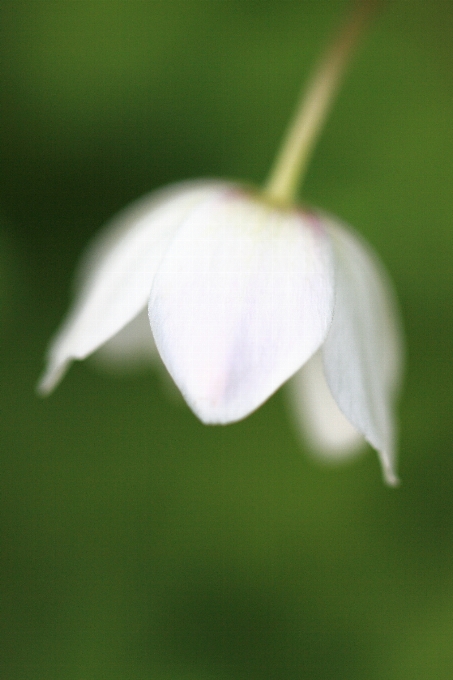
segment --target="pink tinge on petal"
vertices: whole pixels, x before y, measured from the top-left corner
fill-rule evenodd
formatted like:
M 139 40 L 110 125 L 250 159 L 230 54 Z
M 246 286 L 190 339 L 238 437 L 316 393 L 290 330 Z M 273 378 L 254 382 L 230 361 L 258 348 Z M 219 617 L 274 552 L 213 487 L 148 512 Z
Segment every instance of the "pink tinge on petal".
M 333 270 L 330 239 L 320 224 L 314 225 L 301 212 L 278 209 L 244 192 L 234 191 L 221 196 L 210 197 L 195 207 L 170 244 L 155 277 L 149 305 L 150 321 L 158 349 L 167 368 L 193 411 L 206 423 L 226 423 L 244 418 L 261 404 L 308 360 L 324 340 L 332 317 L 333 301 Z

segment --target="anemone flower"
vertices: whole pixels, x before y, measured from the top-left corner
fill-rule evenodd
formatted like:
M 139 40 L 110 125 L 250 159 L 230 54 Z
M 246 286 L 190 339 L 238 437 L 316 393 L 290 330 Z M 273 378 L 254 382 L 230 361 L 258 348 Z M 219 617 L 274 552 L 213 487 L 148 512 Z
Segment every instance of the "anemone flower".
M 362 6 L 327 52 L 305 94 L 264 190 L 259 191 L 239 183 L 209 180 L 189 181 L 156 192 L 123 211 L 92 243 L 82 265 L 75 304 L 49 348 L 47 367 L 38 389 L 49 394 L 74 359 L 84 359 L 101 348 L 115 358 L 152 350 L 153 345 L 190 408 L 206 424 L 226 424 L 245 418 L 267 400 L 282 384 L 292 378 L 293 394 L 314 447 L 338 455 L 352 451 L 366 439 L 379 454 L 386 482 L 396 484 L 393 424 L 393 401 L 400 374 L 401 350 L 393 295 L 386 273 L 373 251 L 355 232 L 324 212 L 294 204 L 296 189 L 352 48 L 366 20 Z

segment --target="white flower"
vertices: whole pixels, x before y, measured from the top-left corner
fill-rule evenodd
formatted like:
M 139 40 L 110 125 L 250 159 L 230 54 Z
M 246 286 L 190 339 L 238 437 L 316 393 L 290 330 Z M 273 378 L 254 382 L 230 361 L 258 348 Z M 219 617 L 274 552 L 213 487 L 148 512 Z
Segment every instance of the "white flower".
M 94 242 L 84 262 L 76 304 L 50 347 L 47 369 L 39 387 L 45 394 L 53 389 L 72 360 L 86 358 L 104 344 L 122 354 L 143 347 L 143 311 L 149 306 L 149 353 L 154 339 L 163 362 L 192 410 L 204 423 L 228 423 L 242 419 L 256 409 L 293 375 L 300 390 L 304 383 L 311 382 L 307 406 L 313 435 L 322 449 L 349 448 L 359 433 L 379 452 L 387 481 L 395 483 L 391 406 L 399 369 L 399 347 L 390 291 L 378 261 L 358 237 L 324 214 L 279 207 L 234 184 L 207 181 L 180 184 L 150 196 L 122 213 Z M 344 415 L 339 419 L 344 432 L 332 418 L 322 424 L 322 413 L 332 413 L 329 398 Z M 309 359 L 319 350 L 323 357 L 324 376 L 318 358 Z
M 296 402 L 314 446 L 337 457 L 356 448 L 365 438 L 378 452 L 387 483 L 396 484 L 392 411 L 394 395 L 400 372 L 400 345 L 392 292 L 378 259 L 361 239 L 328 215 L 292 206 L 297 186 L 351 50 L 375 4 L 364 0 L 324 57 L 290 129 L 270 178 L 262 194 L 232 183 L 208 181 L 183 183 L 151 195 L 122 213 L 93 244 L 82 267 L 75 306 L 49 349 L 48 365 L 39 387 L 46 394 L 56 386 L 72 359 L 83 359 L 102 347 L 111 361 L 125 355 L 128 359 L 152 355 L 155 341 L 158 353 L 189 406 L 204 423 L 229 423 L 242 419 L 255 410 L 292 376 Z M 143 314 L 148 307 L 150 332 Z

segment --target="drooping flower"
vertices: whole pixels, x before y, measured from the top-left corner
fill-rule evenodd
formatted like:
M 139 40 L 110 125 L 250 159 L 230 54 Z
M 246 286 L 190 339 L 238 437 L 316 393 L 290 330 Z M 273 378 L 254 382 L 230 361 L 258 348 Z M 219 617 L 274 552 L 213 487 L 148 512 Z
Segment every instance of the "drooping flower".
M 152 194 L 124 211 L 93 243 L 83 263 L 76 303 L 49 349 L 47 369 L 40 383 L 40 391 L 47 394 L 58 384 L 71 360 L 85 358 L 103 346 L 112 352 L 151 351 L 154 341 L 161 359 L 193 412 L 205 423 L 230 423 L 248 416 L 292 376 L 298 402 L 308 415 L 308 427 L 318 447 L 330 450 L 351 449 L 364 438 L 378 451 L 387 483 L 396 484 L 392 412 L 400 365 L 400 347 L 392 294 L 385 273 L 373 252 L 355 233 L 324 213 L 294 206 L 291 201 L 301 168 L 337 82 L 341 66 L 358 30 L 355 19 L 327 57 L 289 136 L 276 170 L 263 194 L 231 182 L 203 181 L 182 183 Z M 143 340 L 143 328 L 149 332 L 149 346 Z M 150 326 L 142 324 L 147 307 Z M 313 119 L 313 105 L 319 112 Z

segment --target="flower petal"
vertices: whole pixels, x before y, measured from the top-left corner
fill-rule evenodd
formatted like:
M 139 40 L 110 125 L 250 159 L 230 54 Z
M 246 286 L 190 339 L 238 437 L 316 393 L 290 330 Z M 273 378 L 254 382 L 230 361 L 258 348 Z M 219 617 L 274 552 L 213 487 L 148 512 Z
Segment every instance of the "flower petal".
M 346 417 L 378 452 L 386 481 L 393 485 L 398 483 L 395 471 L 393 401 L 401 370 L 402 356 L 400 337 L 393 292 L 383 267 L 369 247 L 354 234 L 327 218 L 334 248 L 336 265 L 336 297 L 332 324 L 322 350 L 327 383 L 339 407 Z
M 330 241 L 318 220 L 302 213 L 279 209 L 239 190 L 231 190 L 228 195 L 207 200 L 196 208 L 172 241 L 155 276 L 149 307 L 151 326 L 161 357 L 192 410 L 206 423 L 228 423 L 244 418 L 261 404 L 313 354 L 325 338 L 331 319 L 333 304 L 333 270 Z
M 85 358 L 120 330 L 146 306 L 155 272 L 173 234 L 193 206 L 206 197 L 224 190 L 225 184 L 204 181 L 182 183 L 152 194 L 137 202 L 117 216 L 95 240 L 84 259 L 78 279 L 79 289 L 75 305 L 53 341 L 48 354 L 48 365 L 38 387 L 43 394 L 49 393 L 61 379 L 71 360 Z
M 322 351 L 318 351 L 291 380 L 288 385 L 291 392 L 293 410 L 304 434 L 311 446 L 313 452 L 325 460 L 339 460 L 355 455 L 364 442 L 363 436 L 353 427 L 340 410 L 332 395 L 325 379 L 322 361 Z

